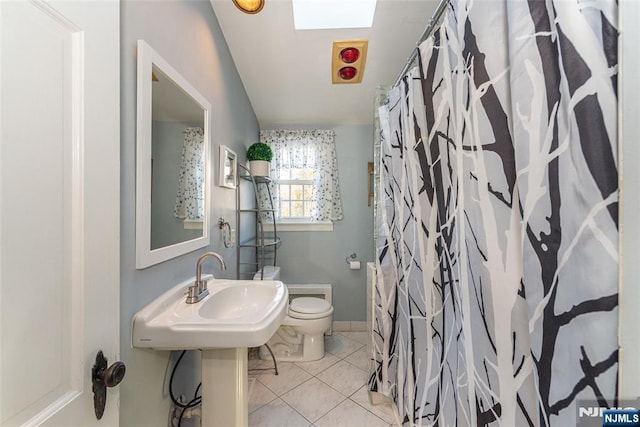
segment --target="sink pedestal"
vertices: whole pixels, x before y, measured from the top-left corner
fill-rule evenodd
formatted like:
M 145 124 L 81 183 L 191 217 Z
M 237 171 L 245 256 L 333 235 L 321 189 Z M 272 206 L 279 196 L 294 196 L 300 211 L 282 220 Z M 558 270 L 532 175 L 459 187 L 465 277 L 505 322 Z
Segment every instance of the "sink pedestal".
M 210 280 L 208 288 L 210 294 L 196 304 L 186 304 L 185 293 L 194 282 L 194 277 L 176 286 L 155 299 L 135 315 L 132 322 L 132 342 L 134 347 L 161 350 L 198 349 L 202 351 L 201 371 L 202 385 L 202 427 L 248 427 L 248 348 L 261 346 L 276 332 L 286 314 L 288 302 L 288 290 L 281 281 L 228 280 Z
M 202 350 L 202 427 L 248 427 L 248 348 L 241 348 L 218 349 Z

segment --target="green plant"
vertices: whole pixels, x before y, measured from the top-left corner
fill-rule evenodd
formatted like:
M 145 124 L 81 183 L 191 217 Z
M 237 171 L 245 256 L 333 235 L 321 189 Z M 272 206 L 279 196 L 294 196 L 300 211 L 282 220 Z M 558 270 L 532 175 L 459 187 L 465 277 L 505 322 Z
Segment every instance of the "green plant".
M 273 153 L 270 147 L 266 143 L 260 142 L 256 142 L 249 147 L 247 151 L 247 159 L 250 161 L 261 160 L 269 162 L 273 159 Z

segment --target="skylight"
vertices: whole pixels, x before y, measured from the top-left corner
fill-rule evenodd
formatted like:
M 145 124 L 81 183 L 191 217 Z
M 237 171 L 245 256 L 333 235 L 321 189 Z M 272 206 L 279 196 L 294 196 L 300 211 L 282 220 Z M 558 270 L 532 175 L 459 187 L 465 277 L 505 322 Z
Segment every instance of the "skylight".
M 293 4 L 294 25 L 297 30 L 318 29 L 361 28 L 370 28 L 373 22 L 377 0 L 292 0 Z

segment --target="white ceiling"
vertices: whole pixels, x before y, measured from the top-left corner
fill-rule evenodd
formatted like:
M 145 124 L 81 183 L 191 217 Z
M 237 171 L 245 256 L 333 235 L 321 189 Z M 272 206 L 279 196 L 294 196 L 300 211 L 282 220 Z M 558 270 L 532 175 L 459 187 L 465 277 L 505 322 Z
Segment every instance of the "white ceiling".
M 439 0 L 378 0 L 373 27 L 365 29 L 313 30 L 295 31 L 293 24 L 292 0 L 267 0 L 264 9 L 256 15 L 244 14 L 237 9 L 231 0 L 210 0 L 214 9 L 237 68 L 261 127 L 268 128 L 286 125 L 310 125 L 371 124 L 373 120 L 373 105 L 376 86 L 391 85 L 395 81 L 425 28 Z M 369 39 L 366 66 L 361 84 L 331 84 L 331 53 L 333 40 L 363 39 Z

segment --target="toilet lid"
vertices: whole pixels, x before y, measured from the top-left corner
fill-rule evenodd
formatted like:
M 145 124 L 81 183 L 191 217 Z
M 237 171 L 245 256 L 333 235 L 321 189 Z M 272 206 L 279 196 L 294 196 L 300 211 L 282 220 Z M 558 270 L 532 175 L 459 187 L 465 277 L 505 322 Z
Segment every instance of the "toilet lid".
M 323 313 L 331 309 L 331 304 L 327 301 L 323 299 L 312 297 L 299 297 L 294 299 L 290 302 L 289 309 L 291 311 L 306 314 L 310 314 Z

